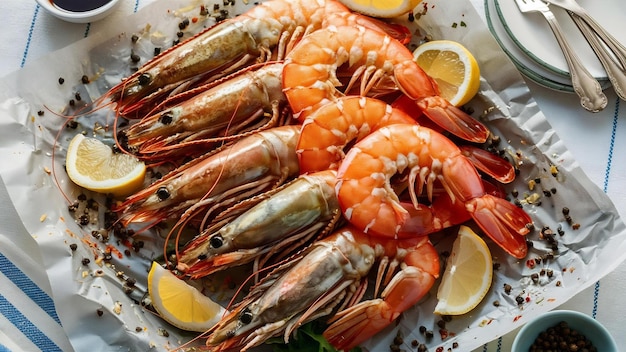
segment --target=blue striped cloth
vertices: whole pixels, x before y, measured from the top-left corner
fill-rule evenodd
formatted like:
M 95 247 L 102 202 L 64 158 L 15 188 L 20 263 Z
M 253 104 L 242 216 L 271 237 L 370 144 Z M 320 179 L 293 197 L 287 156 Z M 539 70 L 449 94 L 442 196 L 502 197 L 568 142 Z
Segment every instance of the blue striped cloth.
M 9 351 L 72 351 L 71 347 L 55 308 L 48 279 L 42 264 L 39 250 L 34 240 L 16 220 L 18 216 L 10 203 L 2 202 L 0 209 L 0 222 L 2 226 L 0 232 L 0 352 Z M 0 199 L 4 200 L 9 198 L 3 183 L 0 192 Z

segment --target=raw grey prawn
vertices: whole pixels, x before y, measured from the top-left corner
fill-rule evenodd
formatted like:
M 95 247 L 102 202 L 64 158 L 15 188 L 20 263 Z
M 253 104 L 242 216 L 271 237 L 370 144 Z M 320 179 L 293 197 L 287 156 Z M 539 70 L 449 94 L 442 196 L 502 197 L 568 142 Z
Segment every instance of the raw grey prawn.
M 219 76 L 236 70 L 254 61 L 281 60 L 284 54 L 304 35 L 327 25 L 335 20 L 339 23 L 349 25 L 358 23 L 374 28 L 381 28 L 383 22 L 372 20 L 362 15 L 352 14 L 349 9 L 337 1 L 331 0 L 274 0 L 261 3 L 245 13 L 211 27 L 193 37 L 162 53 L 144 65 L 139 70 L 111 89 L 107 95 L 117 104 L 117 109 L 120 114 L 125 115 L 142 108 L 162 93 L 173 89 L 185 81 L 205 76 Z M 403 36 L 407 33 L 399 30 L 394 32 Z M 388 30 L 392 33 L 396 27 L 389 25 Z
M 155 224 L 163 220 L 181 216 L 189 209 L 210 209 L 221 206 L 229 206 L 238 201 L 279 186 L 289 179 L 298 175 L 299 170 L 295 148 L 299 134 L 299 126 L 282 126 L 255 133 L 217 151 L 195 159 L 170 172 L 147 188 L 130 196 L 115 209 L 120 213 L 120 219 L 124 224 L 135 223 Z
M 270 274 L 262 281 L 215 326 L 207 333 L 207 347 L 212 351 L 245 351 L 264 342 L 270 337 L 282 336 L 286 342 L 295 329 L 304 323 L 323 317 L 336 315 L 338 319 L 323 333 L 338 350 L 347 350 L 368 339 L 389 325 L 404 311 L 415 304 L 430 290 L 439 274 L 440 266 L 438 253 L 426 236 L 400 240 L 378 237 L 364 233 L 350 226 L 346 226 L 321 239 Z M 361 302 L 367 287 L 368 275 L 377 261 L 379 262 L 375 291 L 375 299 Z
M 220 214 L 221 218 L 227 219 L 207 228 L 183 248 L 178 259 L 177 269 L 187 277 L 194 279 L 202 277 L 227 268 L 247 263 L 266 255 L 280 257 L 299 249 L 305 243 L 317 236 L 323 236 L 330 231 L 341 216 L 335 191 L 336 171 L 327 170 L 320 172 L 301 176 L 280 188 L 272 190 L 261 196 L 261 200 L 240 215 L 236 204 L 231 211 L 236 213 L 235 218 Z
M 164 107 L 124 130 L 123 135 L 119 138 L 122 149 L 130 151 L 142 159 L 163 160 L 173 155 L 192 155 L 198 151 L 207 150 L 221 142 L 235 139 L 246 133 L 264 128 L 275 127 L 282 124 L 279 111 L 287 102 L 282 90 L 282 62 L 272 64 L 262 64 L 238 72 L 206 87 L 179 94 L 168 100 L 175 103 L 164 102 Z
M 532 219 L 524 210 L 505 200 L 486 193 L 482 180 L 472 163 L 464 156 L 456 145 L 444 136 L 428 128 L 415 125 L 396 124 L 381 128 L 356 144 L 347 154 L 338 170 L 337 193 L 343 214 L 351 224 L 364 231 L 386 236 L 397 237 L 399 233 L 412 231 L 404 227 L 411 224 L 409 211 L 406 204 L 401 203 L 390 183 L 391 178 L 397 174 L 408 175 L 408 188 L 413 208 L 419 208 L 418 197 L 426 187 L 426 194 L 429 200 L 433 201 L 433 190 L 436 184 L 441 185 L 453 203 L 461 202 L 478 226 L 502 248 L 508 253 L 517 258 L 526 257 L 527 245 L 524 235 L 528 234 Z
M 411 52 L 403 44 L 381 32 L 358 26 L 329 26 L 312 33 L 301 40 L 286 56 L 283 74 L 283 87 L 294 115 L 301 120 L 327 103 L 335 100 L 344 94 L 352 93 L 354 87 L 360 79 L 359 95 L 367 95 L 378 86 L 389 86 L 389 83 L 413 100 L 418 108 L 430 119 L 451 133 L 468 141 L 482 143 L 487 139 L 489 132 L 485 126 L 441 97 L 436 83 L 416 63 Z M 339 68 L 341 72 L 351 72 L 351 76 L 342 93 L 337 87 L 345 85 L 336 75 Z

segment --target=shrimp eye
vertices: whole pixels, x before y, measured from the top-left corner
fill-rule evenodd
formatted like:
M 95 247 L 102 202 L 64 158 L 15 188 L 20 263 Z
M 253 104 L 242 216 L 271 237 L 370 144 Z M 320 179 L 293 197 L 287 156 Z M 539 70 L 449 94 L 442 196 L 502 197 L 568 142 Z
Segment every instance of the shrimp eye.
M 160 120 L 161 123 L 165 125 L 169 125 L 173 121 L 173 117 L 172 115 L 168 113 L 165 113 L 161 115 L 159 120 Z
M 147 84 L 150 83 L 151 79 L 151 76 L 145 72 L 138 77 L 138 81 L 141 86 L 142 84 L 142 86 Z
M 166 187 L 160 187 L 157 191 L 156 193 L 157 197 L 161 200 L 165 200 L 170 197 L 170 194 Z
M 243 311 L 239 317 L 239 320 L 244 324 L 249 324 L 252 320 L 253 316 L 251 312 L 247 309 Z
M 223 238 L 222 236 L 218 234 L 211 237 L 209 241 L 212 248 L 220 248 L 223 244 Z

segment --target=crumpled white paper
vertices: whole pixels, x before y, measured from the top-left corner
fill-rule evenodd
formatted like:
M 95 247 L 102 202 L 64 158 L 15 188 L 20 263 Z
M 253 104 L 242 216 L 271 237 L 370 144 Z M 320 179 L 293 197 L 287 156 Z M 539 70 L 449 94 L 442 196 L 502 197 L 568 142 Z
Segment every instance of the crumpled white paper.
M 143 57 L 149 57 L 154 46 L 167 47 L 175 37 L 177 25 L 184 11 L 198 11 L 199 2 L 186 0 L 170 1 L 157 1 L 116 26 L 52 54 L 4 78 L 0 85 L 0 172 L 23 223 L 39 244 L 63 326 L 76 350 L 161 350 L 178 346 L 195 336 L 171 327 L 136 303 L 145 290 L 147 273 L 152 258 L 160 256 L 160 239 L 142 238 L 147 244 L 140 252 L 112 259 L 113 266 L 94 262 L 94 253 L 102 251 L 105 245 L 81 229 L 74 221 L 59 187 L 74 201 L 81 191 L 70 183 L 63 171 L 64 151 L 70 134 L 62 135 L 52 161 L 54 137 L 65 119 L 55 116 L 66 111 L 69 98 L 78 90 L 84 97 L 96 98 L 129 73 L 130 36 L 139 33 L 142 43 L 134 48 Z M 514 260 L 487 239 L 498 268 L 489 294 L 477 308 L 446 323 L 448 337 L 442 340 L 436 323 L 440 318 L 432 314 L 436 301 L 436 285 L 425 300 L 407 312 L 394 324 L 363 346 L 368 351 L 386 350 L 399 330 L 409 350 L 414 339 L 426 344 L 432 352 L 438 347 L 451 348 L 455 341 L 462 350 L 471 350 L 514 329 L 534 316 L 558 306 L 611 271 L 626 258 L 625 226 L 609 198 L 586 177 L 538 108 L 518 72 L 498 46 L 469 1 L 430 0 L 419 5 L 415 23 L 406 22 L 418 35 L 461 42 L 476 56 L 482 73 L 481 93 L 469 104 L 494 133 L 502 137 L 502 144 L 519 163 L 520 173 L 515 183 L 506 187 L 509 193 L 517 189 L 520 199 L 529 194 L 528 181 L 537 179 L 541 205 L 525 204 L 535 223 L 536 231 L 528 237 L 534 244 L 526 260 Z M 558 253 L 552 258 L 546 258 L 551 249 L 538 235 L 544 225 L 556 231 L 560 225 L 566 234 L 558 236 Z M 440 251 L 449 250 L 454 236 L 436 235 L 431 237 Z M 130 296 L 124 292 L 124 276 L 137 279 L 136 288 Z M 569 207 L 572 219 L 581 226 L 575 231 L 563 216 L 562 207 Z M 431 340 L 418 331 L 421 325 L 436 333 Z M 79 80 L 84 74 L 99 79 L 83 86 Z M 241 13 L 246 5 L 239 1 L 230 14 Z M 108 243 L 123 251 L 125 247 L 113 238 Z M 105 117 L 114 115 L 103 108 L 98 114 Z M 556 192 L 547 197 L 541 192 L 555 188 Z M 557 166 L 558 177 L 551 175 L 551 166 Z M 512 286 L 509 295 L 503 291 L 504 284 Z M 530 276 L 543 270 L 535 283 Z M 79 245 L 74 253 L 69 246 L 72 242 Z M 82 265 L 82 258 L 92 258 L 88 265 Z M 58 77 L 63 77 L 67 83 L 59 86 Z M 516 302 L 516 296 L 524 297 L 521 305 Z M 52 170 L 60 183 L 57 188 Z

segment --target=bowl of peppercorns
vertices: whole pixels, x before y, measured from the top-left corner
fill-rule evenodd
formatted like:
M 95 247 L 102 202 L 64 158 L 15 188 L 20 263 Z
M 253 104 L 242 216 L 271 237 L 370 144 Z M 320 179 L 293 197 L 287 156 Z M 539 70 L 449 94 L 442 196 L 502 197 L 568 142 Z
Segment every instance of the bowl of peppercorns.
M 531 352 L 550 351 L 557 352 L 561 351 L 574 352 L 618 352 L 615 341 L 605 327 L 596 320 L 581 312 L 565 310 L 554 310 L 534 318 L 521 328 L 513 341 L 512 352 Z
M 78 23 L 83 23 L 94 22 L 103 18 L 112 12 L 120 1 L 118 0 L 93 0 L 89 1 L 79 0 L 36 0 L 39 5 L 55 17 L 69 22 Z

